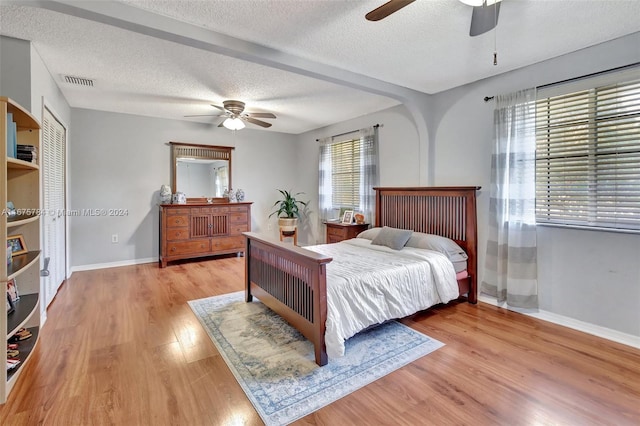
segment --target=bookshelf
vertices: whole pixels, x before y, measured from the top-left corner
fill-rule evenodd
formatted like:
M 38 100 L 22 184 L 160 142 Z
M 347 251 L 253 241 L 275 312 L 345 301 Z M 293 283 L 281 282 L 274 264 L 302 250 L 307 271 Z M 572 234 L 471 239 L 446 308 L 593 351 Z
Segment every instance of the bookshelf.
M 0 276 L 6 288 L 8 280 L 15 280 L 20 298 L 14 302 L 14 310 L 9 315 L 7 303 L 0 303 L 0 330 L 4 331 L 7 342 L 23 327 L 31 332 L 31 338 L 17 342 L 19 353 L 17 359 L 21 362 L 11 370 L 5 369 L 0 377 L 0 403 L 4 403 L 19 377 L 37 344 L 40 325 L 40 276 L 39 265 L 41 245 L 40 217 L 37 213 L 41 207 L 40 168 L 38 163 L 15 158 L 17 154 L 16 148 L 9 146 L 15 137 L 16 145 L 26 145 L 35 148 L 36 152 L 40 152 L 40 126 L 37 120 L 26 110 L 9 98 L 0 97 L 0 150 L 2 161 L 0 168 L 0 202 L 3 213 L 0 217 L 0 260 Z M 25 253 L 13 256 L 10 264 L 7 260 L 7 237 L 21 236 L 27 249 Z M 24 213 L 9 218 L 6 208 L 7 201 L 11 201 L 17 210 Z M 6 362 L 8 352 L 2 351 Z M 15 124 L 8 121 L 9 116 Z M 11 130 L 15 126 L 15 133 Z

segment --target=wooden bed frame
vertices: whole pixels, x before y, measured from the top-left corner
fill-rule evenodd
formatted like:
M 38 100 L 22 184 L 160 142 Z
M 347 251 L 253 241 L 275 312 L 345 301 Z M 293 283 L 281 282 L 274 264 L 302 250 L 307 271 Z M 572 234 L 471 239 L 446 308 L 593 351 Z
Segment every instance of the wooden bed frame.
M 327 316 L 326 283 L 326 265 L 333 259 L 312 251 L 280 242 L 265 239 L 254 233 L 246 232 L 246 276 L 245 300 L 250 303 L 254 296 L 286 320 L 315 345 L 315 362 L 321 366 L 328 362 L 325 344 L 325 324 Z M 481 187 L 423 187 L 397 188 L 376 188 L 376 227 L 388 226 L 444 236 L 457 242 L 468 254 L 467 267 L 469 277 L 458 281 L 460 297 L 466 295 L 469 303 L 477 303 L 477 237 L 476 192 Z

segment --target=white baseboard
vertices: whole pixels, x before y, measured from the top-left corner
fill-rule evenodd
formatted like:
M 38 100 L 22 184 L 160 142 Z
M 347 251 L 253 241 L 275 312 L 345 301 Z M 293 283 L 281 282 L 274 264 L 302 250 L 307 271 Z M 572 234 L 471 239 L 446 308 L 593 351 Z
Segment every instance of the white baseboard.
M 158 257 L 150 258 L 137 259 L 105 263 L 93 264 L 74 266 L 71 267 L 71 273 L 75 272 L 92 270 L 99 269 L 118 267 L 149 263 L 158 262 Z
M 527 310 L 510 307 L 497 303 L 497 299 L 479 294 L 478 300 L 482 302 L 503 308 L 539 319 L 563 326 L 623 344 L 640 349 L 640 337 L 625 333 L 619 331 L 589 323 L 547 311 L 541 310 Z

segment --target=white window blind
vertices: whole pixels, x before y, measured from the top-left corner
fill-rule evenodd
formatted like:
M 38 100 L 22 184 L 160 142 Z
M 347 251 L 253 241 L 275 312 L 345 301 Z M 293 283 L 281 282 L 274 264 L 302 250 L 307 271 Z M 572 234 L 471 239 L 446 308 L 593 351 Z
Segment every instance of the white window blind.
M 541 223 L 633 230 L 640 230 L 640 79 L 603 86 L 538 100 L 536 106 L 536 222 Z
M 346 207 L 357 209 L 360 205 L 361 159 L 362 144 L 360 139 L 355 139 L 337 143 L 331 144 L 331 161 L 332 167 L 331 172 L 332 206 Z

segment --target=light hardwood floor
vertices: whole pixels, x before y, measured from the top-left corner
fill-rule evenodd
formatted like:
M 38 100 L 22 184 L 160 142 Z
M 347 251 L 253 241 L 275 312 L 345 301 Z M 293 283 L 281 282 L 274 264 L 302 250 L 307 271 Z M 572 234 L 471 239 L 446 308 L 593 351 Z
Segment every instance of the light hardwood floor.
M 42 330 L 39 345 L 5 406 L 0 407 L 0 425 L 258 425 L 262 422 L 186 303 L 189 300 L 243 290 L 244 259 L 235 257 L 175 265 L 162 269 L 150 264 L 75 273 L 62 288 L 48 312 L 48 320 Z M 402 321 L 414 328 L 443 342 L 447 345 L 297 422 L 303 425 L 640 425 L 640 350 L 615 343 L 481 303 L 474 305 L 456 303 L 417 314 Z

